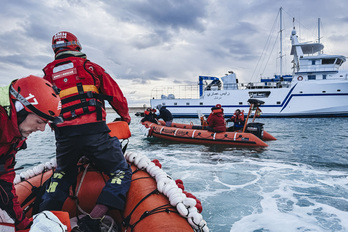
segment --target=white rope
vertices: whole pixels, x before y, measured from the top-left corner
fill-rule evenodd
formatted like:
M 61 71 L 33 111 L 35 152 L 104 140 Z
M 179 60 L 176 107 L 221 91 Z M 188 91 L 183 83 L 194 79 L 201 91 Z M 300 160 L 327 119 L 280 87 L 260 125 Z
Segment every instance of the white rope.
M 127 152 L 124 157 L 130 162 L 133 163 L 140 169 L 146 171 L 156 180 L 157 186 L 158 191 L 164 195 L 168 198 L 171 205 L 175 207 L 181 216 L 185 218 L 195 231 L 200 232 L 210 232 L 206 222 L 203 217 L 195 206 L 197 202 L 195 199 L 187 197 L 184 193 L 182 189 L 178 187 L 174 180 L 166 173 L 152 162 L 146 156 L 142 154 L 138 154 Z

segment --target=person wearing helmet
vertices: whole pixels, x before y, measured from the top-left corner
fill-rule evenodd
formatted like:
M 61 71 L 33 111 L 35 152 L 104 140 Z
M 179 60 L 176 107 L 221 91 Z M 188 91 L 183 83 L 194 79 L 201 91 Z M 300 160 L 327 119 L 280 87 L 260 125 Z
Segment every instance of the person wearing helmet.
M 160 103 L 158 106 L 157 104 L 157 108 L 159 111 L 159 115 L 157 117 L 158 119 L 163 118 L 163 119 L 165 122 L 166 126 L 170 127 L 171 126 L 173 121 L 173 117 L 171 113 L 167 108 L 166 110 L 166 107 L 161 105 Z
M 26 149 L 26 139 L 32 133 L 38 131 L 44 131 L 47 122 L 58 123 L 60 120 L 59 116 L 61 109 L 61 102 L 58 95 L 50 83 L 39 77 L 33 76 L 30 76 L 13 81 L 9 86 L 0 87 L 0 187 L 1 185 L 0 193 L 2 197 L 0 201 L 0 228 L 10 227 L 14 227 L 19 230 L 29 228 L 31 223 L 25 216 L 18 202 L 17 197 L 13 183 L 15 176 L 15 171 L 14 167 L 16 163 L 15 158 L 17 152 L 22 149 Z
M 52 39 L 52 48 L 55 54 L 55 60 L 47 65 L 43 70 L 45 79 L 60 89 L 60 96 L 62 100 L 62 115 L 64 122 L 54 127 L 56 141 L 57 175 L 51 179 L 51 184 L 43 196 L 43 200 L 40 205 L 40 210 L 60 210 L 69 194 L 69 187 L 76 182 L 77 174 L 77 163 L 82 156 L 86 156 L 99 169 L 111 177 L 102 191 L 95 207 L 89 215 L 81 219 L 80 228 L 85 230 L 98 231 L 100 221 L 109 209 L 124 209 L 126 196 L 130 186 L 132 171 L 123 154 L 119 140 L 115 137 L 109 137 L 110 130 L 106 123 L 106 112 L 104 106 L 104 100 L 108 100 L 113 109 L 129 124 L 131 120 L 129 113 L 127 101 L 118 85 L 113 79 L 101 66 L 88 60 L 86 54 L 81 52 L 82 46 L 75 35 L 65 30 L 54 35 Z M 112 181 L 115 177 L 119 177 L 119 182 Z
M 207 120 L 208 125 L 209 126 L 205 128 L 213 132 L 225 132 L 226 130 L 226 123 L 224 117 L 223 109 L 220 104 L 215 105 L 217 106 L 211 108 L 212 111 Z

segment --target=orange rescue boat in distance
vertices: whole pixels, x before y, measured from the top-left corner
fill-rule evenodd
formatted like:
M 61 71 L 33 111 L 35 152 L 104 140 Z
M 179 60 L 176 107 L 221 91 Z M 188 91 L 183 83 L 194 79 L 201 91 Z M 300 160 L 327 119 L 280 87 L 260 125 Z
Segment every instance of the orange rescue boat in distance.
M 155 137 L 174 141 L 179 142 L 199 144 L 216 144 L 233 146 L 256 147 L 267 147 L 267 144 L 252 133 L 234 132 L 222 132 L 218 133 L 200 129 L 191 129 L 172 127 L 167 127 L 158 124 L 146 121 L 142 123 L 147 129 L 147 136 L 151 136 Z

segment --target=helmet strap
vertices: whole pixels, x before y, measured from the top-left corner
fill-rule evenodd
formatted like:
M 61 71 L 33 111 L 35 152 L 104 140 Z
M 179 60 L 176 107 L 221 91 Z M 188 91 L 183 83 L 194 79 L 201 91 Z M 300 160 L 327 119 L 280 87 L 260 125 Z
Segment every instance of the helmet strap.
M 12 85 L 10 87 L 10 91 L 11 95 L 26 107 L 31 111 L 36 114 L 40 117 L 48 120 L 56 124 L 60 122 L 62 122 L 62 118 L 58 117 L 53 117 L 50 115 L 46 114 L 41 111 L 37 109 L 25 98 L 18 92 L 14 89 Z

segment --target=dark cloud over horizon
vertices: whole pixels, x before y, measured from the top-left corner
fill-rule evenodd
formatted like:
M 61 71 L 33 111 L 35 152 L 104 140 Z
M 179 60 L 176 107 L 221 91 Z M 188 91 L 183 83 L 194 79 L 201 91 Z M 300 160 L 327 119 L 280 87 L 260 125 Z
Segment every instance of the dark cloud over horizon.
M 130 104 L 148 103 L 152 88 L 161 85 L 196 83 L 199 75 L 222 76 L 230 70 L 234 71 L 241 80 L 249 82 L 255 72 L 257 77 L 261 74 L 254 71 L 277 15 L 279 8 L 283 7 L 284 22 L 283 47 L 288 49 L 290 45 L 289 37 L 293 24 L 291 17 L 295 17 L 295 26 L 301 39 L 316 40 L 317 26 L 317 17 L 322 19 L 322 41 L 325 46 L 325 52 L 346 55 L 348 51 L 347 46 L 348 20 L 346 14 L 348 2 L 338 0 L 326 1 L 322 0 L 294 1 L 254 0 L 205 0 L 201 1 L 187 0 L 140 0 L 118 1 L 62 0 L 38 1 L 17 0 L 15 1 L 3 1 L 0 10 L 0 57 L 1 73 L 0 85 L 5 85 L 13 79 L 32 74 L 43 76 L 41 69 L 52 60 L 54 55 L 51 49 L 51 37 L 58 31 L 67 30 L 77 35 L 88 58 L 104 67 L 117 81 L 125 93 Z M 289 51 L 284 51 L 286 63 L 284 69 L 291 71 Z M 270 65 L 265 70 L 265 75 L 274 75 L 276 65 Z M 275 55 L 279 52 L 276 44 L 273 50 Z M 272 58 L 269 63 L 275 63 L 278 59 Z M 270 53 L 272 49 L 268 48 L 266 52 Z M 275 32 L 280 29 L 275 27 Z

